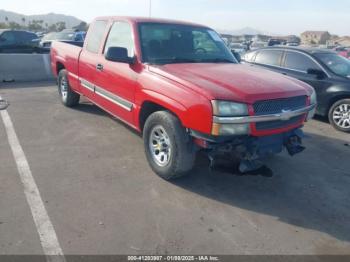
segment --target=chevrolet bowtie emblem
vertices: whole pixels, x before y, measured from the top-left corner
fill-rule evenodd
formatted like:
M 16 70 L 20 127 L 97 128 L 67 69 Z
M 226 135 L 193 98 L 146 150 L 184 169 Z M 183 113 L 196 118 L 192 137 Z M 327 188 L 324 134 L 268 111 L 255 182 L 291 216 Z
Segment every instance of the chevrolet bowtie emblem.
M 292 111 L 290 110 L 282 110 L 281 116 L 281 120 L 286 121 L 291 119 L 292 117 Z

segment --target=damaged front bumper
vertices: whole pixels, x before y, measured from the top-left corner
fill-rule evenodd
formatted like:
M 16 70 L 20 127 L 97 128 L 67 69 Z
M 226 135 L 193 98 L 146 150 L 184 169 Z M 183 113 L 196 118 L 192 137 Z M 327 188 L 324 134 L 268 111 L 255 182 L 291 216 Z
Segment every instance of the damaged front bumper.
M 312 118 L 317 104 L 311 104 L 295 110 L 283 110 L 279 113 L 230 117 L 223 117 L 213 116 L 213 126 L 211 135 L 204 134 L 191 130 L 190 134 L 194 137 L 196 144 L 203 148 L 205 148 L 211 161 L 211 165 L 224 154 L 233 156 L 240 161 L 239 170 L 243 174 L 260 168 L 264 165 L 261 160 L 271 155 L 277 154 L 286 149 L 291 156 L 301 152 L 305 149 L 302 145 L 303 132 L 301 128 L 304 122 Z M 232 129 L 231 135 L 221 134 L 219 130 L 228 130 L 228 126 Z M 241 125 L 250 126 L 242 131 Z M 259 123 L 265 124 L 263 129 L 259 124 L 259 131 L 257 127 Z M 236 126 L 240 128 L 235 130 Z
M 257 137 L 251 136 L 232 137 L 229 139 L 217 138 L 213 141 L 213 137 L 207 137 L 201 136 L 197 133 L 192 132 L 192 136 L 194 136 L 196 142 L 198 145 L 198 141 L 205 141 L 200 146 L 205 149 L 211 162 L 211 166 L 213 166 L 216 159 L 226 156 L 234 157 L 235 159 L 239 160 L 239 170 L 241 173 L 245 173 L 256 170 L 263 166 L 263 159 L 276 154 L 281 153 L 285 148 L 291 157 L 292 156 L 301 152 L 306 148 L 302 146 L 302 141 L 304 134 L 301 128 L 299 128 L 286 132 L 268 136 Z

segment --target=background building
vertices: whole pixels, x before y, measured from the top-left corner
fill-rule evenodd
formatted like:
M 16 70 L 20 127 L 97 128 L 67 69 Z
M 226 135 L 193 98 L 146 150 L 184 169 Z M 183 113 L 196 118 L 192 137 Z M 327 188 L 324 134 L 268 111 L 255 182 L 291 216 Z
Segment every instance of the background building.
M 301 40 L 302 44 L 314 44 L 321 45 L 326 44 L 329 39 L 331 38 L 331 34 L 327 31 L 307 31 L 301 34 Z

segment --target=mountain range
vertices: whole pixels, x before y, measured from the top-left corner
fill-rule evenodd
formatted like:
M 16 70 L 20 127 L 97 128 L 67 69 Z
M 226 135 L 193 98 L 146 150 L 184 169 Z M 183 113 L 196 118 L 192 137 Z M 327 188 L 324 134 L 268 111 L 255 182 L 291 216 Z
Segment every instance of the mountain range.
M 67 28 L 71 28 L 78 25 L 83 21 L 73 16 L 69 16 L 61 14 L 51 13 L 39 15 L 25 15 L 9 11 L 3 10 L 0 9 L 0 23 L 5 23 L 6 21 L 6 17 L 8 18 L 8 22 L 15 22 L 22 25 L 24 24 L 28 25 L 29 21 L 38 20 L 43 20 L 44 25 L 46 23 L 49 25 L 55 24 L 58 22 L 65 22 Z M 24 17 L 24 22 L 23 20 Z
M 265 31 L 259 30 L 249 27 L 245 27 L 240 29 L 235 30 L 231 30 L 219 29 L 217 31 L 222 34 L 239 35 L 271 35 L 278 36 L 278 34 Z
M 7 16 L 9 22 L 15 22 L 21 25 L 28 25 L 29 21 L 38 20 L 43 20 L 43 24 L 47 24 L 50 25 L 55 24 L 59 22 L 65 22 L 67 28 L 71 28 L 78 25 L 83 21 L 73 16 L 69 16 L 61 14 L 52 13 L 37 15 L 25 15 L 13 12 L 0 9 L 0 23 L 5 23 Z M 222 34 L 241 35 L 255 35 L 259 34 L 266 35 L 277 35 L 270 32 L 267 32 L 249 27 L 239 29 L 235 30 L 219 29 L 217 31 Z

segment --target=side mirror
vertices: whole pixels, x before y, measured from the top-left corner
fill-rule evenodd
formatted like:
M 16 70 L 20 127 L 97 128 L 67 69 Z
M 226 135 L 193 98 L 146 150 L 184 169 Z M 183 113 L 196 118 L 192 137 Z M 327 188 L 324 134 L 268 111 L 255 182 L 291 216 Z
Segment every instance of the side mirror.
M 232 53 L 238 62 L 241 63 L 242 60 L 241 55 L 233 50 L 231 50 Z
M 327 77 L 327 76 L 323 70 L 317 69 L 308 69 L 307 72 L 307 74 L 314 75 L 319 79 L 323 79 Z
M 120 47 L 109 47 L 105 55 L 106 60 L 117 62 L 130 64 L 134 64 L 134 57 L 129 57 L 128 55 L 128 51 L 126 48 Z

